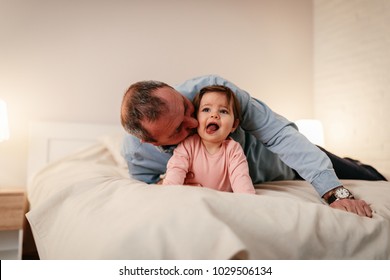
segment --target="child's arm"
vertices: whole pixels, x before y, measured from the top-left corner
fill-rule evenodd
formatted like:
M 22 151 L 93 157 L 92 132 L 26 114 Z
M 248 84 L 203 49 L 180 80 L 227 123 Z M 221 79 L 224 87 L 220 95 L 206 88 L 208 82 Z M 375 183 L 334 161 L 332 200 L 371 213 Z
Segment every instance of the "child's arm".
M 167 170 L 164 178 L 162 184 L 165 185 L 183 185 L 187 174 L 189 169 L 189 156 L 188 152 L 182 142 L 177 147 L 174 151 L 172 156 L 169 160 L 167 164 Z
M 229 146 L 230 151 L 229 152 L 230 156 L 229 167 L 229 173 L 231 185 L 233 192 L 255 194 L 256 192 L 249 174 L 249 169 L 247 160 L 241 146 L 236 142 L 232 141 L 233 143 Z

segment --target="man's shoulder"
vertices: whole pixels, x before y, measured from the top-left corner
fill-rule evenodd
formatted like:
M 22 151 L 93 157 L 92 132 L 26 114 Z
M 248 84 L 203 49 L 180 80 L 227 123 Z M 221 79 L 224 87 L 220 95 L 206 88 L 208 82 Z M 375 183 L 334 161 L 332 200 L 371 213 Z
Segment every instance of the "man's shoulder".
M 123 139 L 123 147 L 124 151 L 133 151 L 139 149 L 142 145 L 141 141 L 136 137 L 130 134 L 126 134 Z
M 147 155 L 145 154 L 159 153 L 158 149 L 154 146 L 150 144 L 144 143 L 143 143 L 136 137 L 132 135 L 128 134 L 124 136 L 123 142 L 122 153 L 125 155 L 129 156 L 133 156 L 142 154 Z
M 214 83 L 218 80 L 220 79 L 225 80 L 220 75 L 214 74 L 204 74 L 206 75 L 202 75 L 198 76 L 188 79 L 181 83 L 176 86 L 180 86 L 184 84 L 195 84 L 205 82 L 210 82 Z
M 192 99 L 195 93 L 199 92 L 202 87 L 223 83 L 221 82 L 226 80 L 218 75 L 212 74 L 208 74 L 210 75 L 204 75 L 189 79 L 181 83 L 174 86 L 173 87 L 180 93 L 188 98 Z

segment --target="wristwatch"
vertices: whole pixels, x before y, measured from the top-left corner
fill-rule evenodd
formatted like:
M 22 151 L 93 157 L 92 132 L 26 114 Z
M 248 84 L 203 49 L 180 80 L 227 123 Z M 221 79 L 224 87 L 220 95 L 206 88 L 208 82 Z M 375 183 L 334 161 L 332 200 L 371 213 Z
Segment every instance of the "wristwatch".
M 354 197 L 352 193 L 346 188 L 342 186 L 340 186 L 333 190 L 332 194 L 328 197 L 327 202 L 329 205 L 335 201 L 337 200 L 344 199 L 354 199 Z

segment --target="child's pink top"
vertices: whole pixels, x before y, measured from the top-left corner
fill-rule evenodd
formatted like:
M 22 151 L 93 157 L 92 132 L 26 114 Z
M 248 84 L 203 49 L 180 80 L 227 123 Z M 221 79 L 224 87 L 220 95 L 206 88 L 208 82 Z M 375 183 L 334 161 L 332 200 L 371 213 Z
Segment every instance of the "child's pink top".
M 189 137 L 177 146 L 171 158 L 168 162 L 166 176 L 163 182 L 164 185 L 193 185 L 206 187 L 222 191 L 248 193 L 254 194 L 255 190 L 249 174 L 248 163 L 242 148 L 239 143 L 231 139 L 225 140 L 222 145 L 220 150 L 213 155 L 208 152 L 202 143 L 199 136 L 196 134 Z

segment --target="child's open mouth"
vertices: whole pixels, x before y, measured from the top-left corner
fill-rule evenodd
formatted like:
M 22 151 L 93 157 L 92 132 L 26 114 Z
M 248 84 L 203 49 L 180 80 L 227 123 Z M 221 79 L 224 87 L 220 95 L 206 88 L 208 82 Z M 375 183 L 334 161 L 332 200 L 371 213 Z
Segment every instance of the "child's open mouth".
M 215 123 L 211 123 L 209 124 L 208 124 L 206 128 L 206 132 L 209 134 L 212 134 L 219 129 L 219 125 Z

